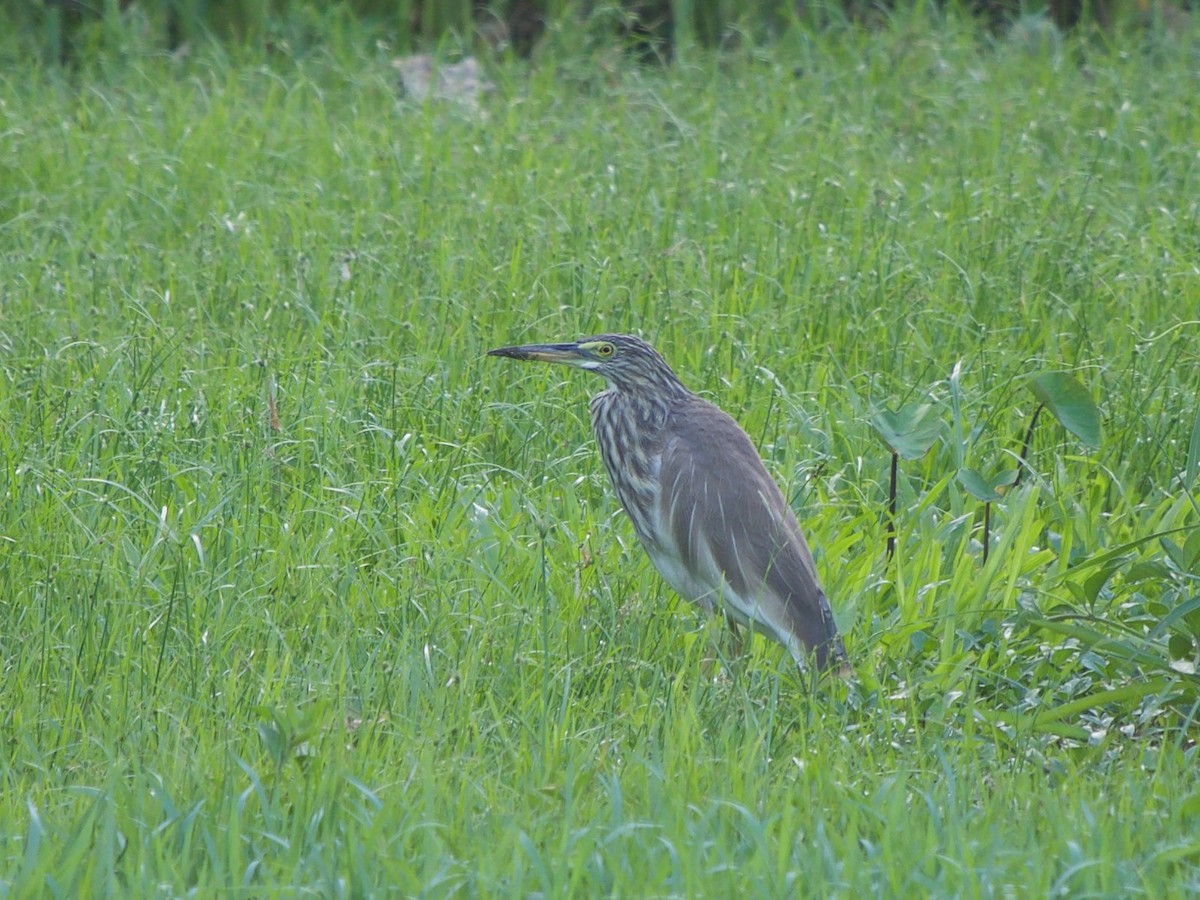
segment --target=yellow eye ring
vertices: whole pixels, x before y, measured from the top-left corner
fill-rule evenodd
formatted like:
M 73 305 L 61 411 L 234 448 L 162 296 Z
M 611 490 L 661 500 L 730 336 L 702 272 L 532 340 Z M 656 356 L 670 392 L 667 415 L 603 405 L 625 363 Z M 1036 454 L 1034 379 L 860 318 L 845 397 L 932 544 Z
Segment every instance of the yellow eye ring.
M 615 348 L 611 343 L 603 343 L 597 349 L 597 353 L 603 357 L 610 357 L 613 355 Z

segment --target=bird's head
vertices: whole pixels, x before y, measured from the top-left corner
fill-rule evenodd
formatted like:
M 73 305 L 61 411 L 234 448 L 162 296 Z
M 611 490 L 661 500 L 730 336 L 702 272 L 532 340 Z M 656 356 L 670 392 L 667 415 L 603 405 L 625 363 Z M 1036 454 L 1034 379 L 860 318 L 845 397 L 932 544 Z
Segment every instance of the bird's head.
M 595 372 L 605 378 L 613 389 L 630 393 L 652 391 L 673 393 L 683 387 L 661 355 L 646 341 L 631 335 L 604 334 L 566 343 L 532 344 L 499 348 L 488 351 L 488 356 L 559 363 Z

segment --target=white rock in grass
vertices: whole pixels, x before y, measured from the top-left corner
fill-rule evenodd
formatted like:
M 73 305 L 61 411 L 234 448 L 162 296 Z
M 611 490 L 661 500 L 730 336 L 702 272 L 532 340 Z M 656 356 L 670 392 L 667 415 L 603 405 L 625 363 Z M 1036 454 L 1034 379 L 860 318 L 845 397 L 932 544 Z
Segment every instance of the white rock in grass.
M 1038 12 L 1020 16 L 1012 22 L 1007 35 L 1007 40 L 1010 45 L 1023 51 L 1031 56 L 1057 61 L 1061 60 L 1063 47 L 1063 36 L 1061 30 L 1043 13 Z
M 475 57 L 467 57 L 456 63 L 440 63 L 430 54 L 416 54 L 394 59 L 391 64 L 399 73 L 401 86 L 406 96 L 420 102 L 430 98 L 460 102 L 472 107 L 477 107 L 483 94 L 493 91 L 496 87 L 483 73 Z

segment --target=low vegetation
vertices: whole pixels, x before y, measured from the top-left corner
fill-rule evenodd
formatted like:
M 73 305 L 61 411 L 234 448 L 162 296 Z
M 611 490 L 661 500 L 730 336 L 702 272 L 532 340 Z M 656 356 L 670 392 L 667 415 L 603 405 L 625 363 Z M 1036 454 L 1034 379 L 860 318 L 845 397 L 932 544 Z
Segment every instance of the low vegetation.
M 534 63 L 496 61 L 480 105 L 399 97 L 389 48 L 369 28 L 344 19 L 318 45 L 244 49 L 205 44 L 172 57 L 134 32 L 107 34 L 73 67 L 9 66 L 0 75 L 0 742 L 0 890 L 11 896 L 416 895 L 1177 895 L 1200 890 L 1200 675 L 1199 195 L 1194 41 L 1159 29 L 1034 43 L 988 36 L 967 21 L 912 15 L 872 28 L 789 29 L 771 48 L 681 49 L 671 66 L 639 67 L 601 47 L 553 45 Z M 759 638 L 731 659 L 719 625 L 678 601 L 652 571 L 607 485 L 588 430 L 586 375 L 486 360 L 489 346 L 632 331 L 655 341 L 686 382 L 738 416 L 787 491 L 810 538 L 854 663 L 855 678 L 808 691 L 779 647 Z

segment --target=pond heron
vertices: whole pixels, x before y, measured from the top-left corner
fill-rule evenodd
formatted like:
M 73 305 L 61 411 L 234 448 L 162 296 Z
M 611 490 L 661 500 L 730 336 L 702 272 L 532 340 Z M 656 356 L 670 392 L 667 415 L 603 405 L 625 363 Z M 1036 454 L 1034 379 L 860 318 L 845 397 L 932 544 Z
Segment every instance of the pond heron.
M 836 666 L 848 673 L 845 649 L 797 519 L 745 432 L 728 414 L 688 390 L 657 351 L 638 337 L 607 333 L 569 343 L 533 344 L 492 349 L 488 356 L 559 363 L 594 372 L 607 380 L 608 387 L 593 397 L 590 404 L 593 427 L 605 468 L 644 548 L 661 576 L 686 600 L 764 634 L 784 645 L 803 672 L 810 662 L 820 669 Z

